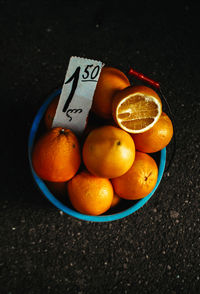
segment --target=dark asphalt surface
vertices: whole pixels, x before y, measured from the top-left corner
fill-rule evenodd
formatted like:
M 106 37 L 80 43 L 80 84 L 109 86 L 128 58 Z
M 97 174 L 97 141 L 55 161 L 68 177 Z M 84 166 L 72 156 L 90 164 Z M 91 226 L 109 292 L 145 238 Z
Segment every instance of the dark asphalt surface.
M 18 1 L 0 0 L 0 24 L 1 104 L 1 115 L 3 119 L 1 126 L 1 208 L 0 293 L 13 294 L 62 293 L 79 294 L 110 293 L 195 294 L 200 293 L 200 271 L 199 242 L 200 238 L 199 215 L 199 175 L 200 171 L 199 156 L 199 131 L 200 101 L 198 27 L 199 7 L 189 4 L 173 7 L 166 3 L 152 6 L 153 1 L 146 2 L 138 1 L 131 4 L 124 1 L 110 5 L 99 2 L 71 1 L 58 1 L 54 4 L 50 1 Z M 27 143 L 29 131 L 34 115 L 49 93 L 62 84 L 69 59 L 73 55 L 96 59 L 118 68 L 127 74 L 130 66 L 161 83 L 164 92 L 170 104 L 175 117 L 176 135 L 177 144 L 175 157 L 168 171 L 165 173 L 159 188 L 147 204 L 137 212 L 124 219 L 108 223 L 94 223 L 81 221 L 64 214 L 49 203 L 38 190 L 34 183 L 30 172 L 27 155 Z M 168 161 L 172 152 L 173 142 L 167 149 Z

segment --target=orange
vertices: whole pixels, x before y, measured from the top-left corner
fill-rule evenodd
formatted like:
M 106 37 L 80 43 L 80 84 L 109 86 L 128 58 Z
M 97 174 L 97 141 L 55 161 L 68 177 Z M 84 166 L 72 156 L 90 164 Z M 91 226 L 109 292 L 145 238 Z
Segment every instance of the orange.
M 103 213 L 109 209 L 111 205 L 113 198 L 113 189 L 112 185 L 108 179 L 97 177 L 87 172 L 83 171 L 75 176 L 74 178 L 67 183 L 67 188 L 69 197 L 72 204 L 75 209 L 80 212 L 85 214 L 92 215 L 99 215 Z
M 130 83 L 128 79 L 124 73 L 117 69 L 112 67 L 103 67 L 101 71 L 99 79 L 96 88 L 93 99 L 92 110 L 99 116 L 105 119 L 109 119 L 112 118 L 112 103 L 113 95 L 118 91 L 130 86 Z
M 45 113 L 44 118 L 44 122 L 47 129 L 50 130 L 52 127 L 53 120 L 56 112 L 57 106 L 59 101 L 59 97 L 56 97 L 49 105 Z
M 132 135 L 135 143 L 136 149 L 143 152 L 147 153 L 151 153 L 159 151 L 168 145 L 172 138 L 173 134 L 173 126 L 171 121 L 169 117 L 163 112 L 160 117 L 157 123 L 149 130 L 143 133 L 139 134 L 134 134 Z
M 104 126 L 94 130 L 90 132 L 85 141 L 83 146 L 83 150 L 82 154 L 84 163 L 87 169 L 93 174 L 100 177 L 111 178 L 117 177 L 127 172 L 132 165 L 135 157 L 135 147 L 134 142 L 130 134 L 124 131 L 119 128 L 112 126 Z
M 79 147 L 79 143 L 76 137 L 73 132 L 68 129 L 57 127 L 58 128 L 53 128 L 44 134 L 36 143 L 33 149 L 32 156 L 32 161 L 33 167 L 38 176 L 47 181 L 58 182 L 62 182 L 66 181 L 70 179 L 75 175 L 79 168 L 81 161 L 81 156 Z
M 158 120 L 162 112 L 162 104 L 160 99 L 156 92 L 150 88 L 145 86 L 133 86 L 122 90 L 115 94 L 112 105 L 112 109 L 113 117 L 116 123 L 123 129 L 128 132 L 133 133 L 141 133 L 146 131 L 150 129 Z
M 116 193 L 121 197 L 125 199 L 134 200 L 142 198 L 146 196 L 152 191 L 156 184 L 158 175 L 158 168 L 156 163 L 153 158 L 149 155 L 145 153 L 140 152 L 136 152 L 135 160 L 132 166 L 127 173 L 118 178 L 112 179 L 112 183 L 114 188 L 115 193 Z

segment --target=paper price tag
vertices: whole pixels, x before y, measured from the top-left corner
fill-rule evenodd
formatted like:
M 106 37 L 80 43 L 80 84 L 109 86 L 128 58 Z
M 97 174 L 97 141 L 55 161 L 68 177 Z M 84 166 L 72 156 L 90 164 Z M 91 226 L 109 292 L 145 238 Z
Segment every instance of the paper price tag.
M 55 116 L 53 122 L 52 127 L 61 127 L 68 128 L 78 135 L 82 133 L 85 127 L 89 111 L 91 107 L 94 93 L 100 74 L 102 68 L 104 64 L 102 62 L 84 58 L 72 56 L 70 60 L 61 93 Z

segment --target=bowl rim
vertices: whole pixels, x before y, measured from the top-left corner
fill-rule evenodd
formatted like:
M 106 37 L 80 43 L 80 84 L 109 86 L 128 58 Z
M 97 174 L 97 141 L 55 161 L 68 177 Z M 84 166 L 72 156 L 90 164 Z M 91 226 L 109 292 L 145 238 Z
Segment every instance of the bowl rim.
M 61 94 L 61 89 L 57 89 L 48 97 L 39 109 L 36 114 L 29 132 L 28 143 L 28 156 L 31 172 L 34 179 L 37 185 L 45 197 L 56 207 L 63 212 L 71 216 L 80 220 L 96 222 L 105 222 L 118 220 L 128 216 L 135 212 L 143 206 L 152 196 L 158 187 L 161 181 L 164 172 L 166 161 L 166 147 L 160 151 L 160 162 L 158 172 L 158 178 L 155 186 L 151 193 L 150 193 L 145 197 L 141 199 L 131 207 L 120 212 L 108 215 L 103 215 L 95 216 L 83 214 L 77 211 L 72 209 L 65 205 L 54 196 L 50 191 L 43 180 L 37 176 L 33 168 L 31 154 L 32 156 L 32 150 L 36 134 L 40 123 L 48 106 L 53 99 L 57 96 Z

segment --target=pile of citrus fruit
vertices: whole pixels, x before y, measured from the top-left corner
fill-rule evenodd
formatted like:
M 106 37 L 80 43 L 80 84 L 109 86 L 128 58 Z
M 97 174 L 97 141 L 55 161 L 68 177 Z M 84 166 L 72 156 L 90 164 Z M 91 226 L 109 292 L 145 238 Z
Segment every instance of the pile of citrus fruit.
M 120 204 L 121 199 L 135 200 L 143 198 L 149 194 L 156 185 L 158 174 L 158 168 L 154 158 L 148 154 L 159 151 L 169 144 L 173 135 L 173 126 L 169 116 L 162 111 L 162 103 L 157 93 L 149 87 L 143 86 L 131 86 L 129 80 L 120 70 L 110 67 L 103 67 L 94 95 L 91 111 L 93 119 L 89 119 L 83 135 L 80 139 L 69 129 L 60 127 L 52 128 L 52 123 L 60 97 L 55 98 L 47 108 L 44 118 L 46 130 L 35 143 L 32 155 L 32 161 L 33 167 L 38 176 L 45 180 L 50 190 L 68 197 L 73 207 L 81 213 L 91 215 L 99 215 Z

